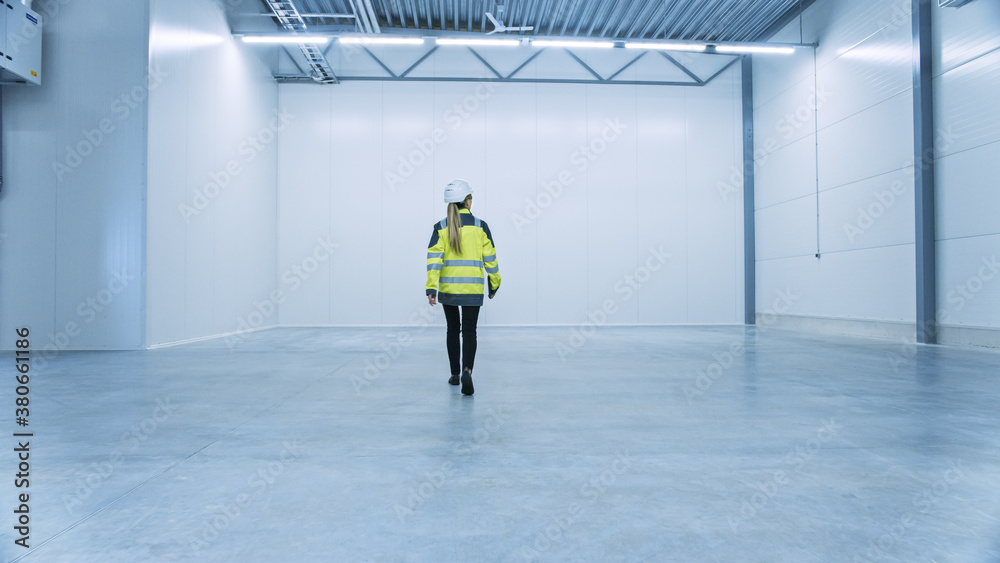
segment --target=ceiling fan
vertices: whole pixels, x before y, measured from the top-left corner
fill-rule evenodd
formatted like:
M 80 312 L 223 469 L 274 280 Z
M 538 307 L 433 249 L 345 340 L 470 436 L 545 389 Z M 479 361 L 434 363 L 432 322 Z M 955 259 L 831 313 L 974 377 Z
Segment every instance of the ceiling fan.
M 531 31 L 534 26 L 507 27 L 489 12 L 484 13 L 494 26 L 493 30 L 486 33 L 488 35 L 496 33 L 504 33 L 510 31 Z M 502 4 L 497 6 L 497 15 L 501 18 L 505 7 Z

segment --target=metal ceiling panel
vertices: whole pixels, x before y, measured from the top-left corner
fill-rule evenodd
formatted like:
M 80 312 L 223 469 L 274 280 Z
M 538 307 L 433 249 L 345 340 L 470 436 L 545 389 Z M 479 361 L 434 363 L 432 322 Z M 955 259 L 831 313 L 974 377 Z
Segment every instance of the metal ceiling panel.
M 485 33 L 494 28 L 485 15 L 488 11 L 508 27 L 533 26 L 533 30 L 507 33 L 531 36 L 587 37 L 621 39 L 652 39 L 741 42 L 758 40 L 764 31 L 800 6 L 801 0 L 431 0 L 293 0 L 308 28 L 315 31 L 352 25 L 357 31 L 390 33 L 400 30 L 424 30 Z M 251 10 L 265 7 L 265 2 L 255 7 L 253 2 L 244 2 Z

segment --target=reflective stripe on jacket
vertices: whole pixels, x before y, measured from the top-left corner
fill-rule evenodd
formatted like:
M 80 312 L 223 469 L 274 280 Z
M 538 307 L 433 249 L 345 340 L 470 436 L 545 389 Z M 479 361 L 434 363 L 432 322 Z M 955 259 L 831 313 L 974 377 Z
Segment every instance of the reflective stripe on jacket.
M 479 306 L 483 304 L 484 283 L 488 280 L 490 294 L 495 293 L 499 288 L 501 279 L 492 236 L 487 223 L 473 216 L 466 207 L 459 210 L 462 223 L 461 232 L 462 254 L 458 254 L 451 246 L 448 236 L 448 222 L 446 218 L 434 225 L 427 253 L 427 272 L 426 295 L 437 295 L 439 303 L 450 305 Z M 482 273 L 485 268 L 487 277 Z

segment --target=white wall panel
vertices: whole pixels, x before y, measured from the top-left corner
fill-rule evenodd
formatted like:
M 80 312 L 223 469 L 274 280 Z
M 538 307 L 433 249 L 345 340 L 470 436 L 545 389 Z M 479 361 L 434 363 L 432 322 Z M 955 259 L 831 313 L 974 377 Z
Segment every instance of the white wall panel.
M 760 209 L 791 200 L 816 194 L 816 156 L 815 135 L 810 135 L 777 150 L 766 154 L 755 160 L 755 182 L 756 186 L 755 203 L 756 208 Z
M 635 86 L 602 86 L 586 86 L 587 114 L 587 147 L 589 154 L 586 173 L 588 182 L 587 247 L 588 313 L 602 309 L 606 301 L 610 300 L 616 303 L 616 312 L 608 317 L 608 323 L 636 323 L 637 319 L 637 302 L 635 298 L 618 290 L 617 283 L 634 278 L 639 262 L 637 244 L 636 101 Z
M 835 252 L 914 243 L 914 230 L 913 167 L 900 170 L 820 192 L 820 244 L 822 252 Z
M 818 41 L 816 77 L 806 64 L 793 64 L 783 73 L 778 59 L 763 63 L 762 73 L 755 73 L 755 92 L 776 94 L 755 113 L 755 148 L 759 155 L 787 143 L 790 123 L 802 139 L 767 155 L 766 166 L 758 163 L 756 180 L 758 311 L 770 306 L 777 290 L 787 287 L 803 295 L 789 313 L 822 318 L 865 320 L 888 323 L 908 322 L 914 320 L 914 290 L 912 154 L 913 145 L 910 46 L 910 3 L 897 0 L 870 2 L 840 2 L 828 0 L 815 3 L 805 11 L 802 22 L 803 41 Z M 798 127 L 790 120 L 811 121 L 816 107 L 819 130 L 813 138 L 811 123 Z M 797 20 L 781 31 L 787 39 L 800 33 Z M 781 121 L 784 139 L 775 137 L 772 125 Z M 819 180 L 818 218 L 814 179 L 817 169 Z
M 764 309 L 774 301 L 777 291 L 788 288 L 798 296 L 788 314 L 877 321 L 913 321 L 915 317 L 913 305 L 915 298 L 915 287 L 912 274 L 914 267 L 914 248 L 912 244 L 847 252 L 828 252 L 818 260 L 810 256 L 760 262 L 758 266 L 759 280 L 757 293 L 759 309 Z
M 589 188 L 586 167 L 589 163 L 579 150 L 587 144 L 587 101 L 583 90 L 577 86 L 545 84 L 537 87 L 537 156 L 536 183 L 541 187 L 563 176 L 568 187 L 545 208 L 540 211 L 537 224 L 538 264 L 538 322 L 544 324 L 585 323 L 589 293 L 589 280 L 585 270 L 580 266 L 587 264 L 589 237 L 598 233 L 588 233 L 588 202 Z
M 761 105 L 754 110 L 755 140 L 755 156 L 760 156 L 774 151 L 815 133 L 815 109 L 814 80 L 810 77 L 798 82 L 768 102 Z
M 382 223 L 381 270 L 381 323 L 405 325 L 416 307 L 426 303 L 423 290 L 426 272 L 426 253 L 430 225 L 426 212 L 420 212 L 435 193 L 444 188 L 434 186 L 434 159 L 414 156 L 422 153 L 417 144 L 433 143 L 433 132 L 435 121 L 435 83 L 383 83 L 382 128 L 383 170 L 396 169 L 402 156 L 414 165 L 412 174 L 396 187 L 382 186 L 381 219 Z M 358 209 L 360 225 L 365 225 L 366 210 Z
M 797 315 L 818 315 L 821 306 L 823 286 L 820 263 L 811 255 L 757 261 L 756 266 L 757 281 L 756 288 L 757 313 L 775 314 L 780 311 L 784 314 Z M 783 305 L 775 309 L 774 302 L 781 295 L 791 296 L 787 311 Z
M 798 256 L 813 256 L 816 251 L 816 201 L 814 195 L 796 199 L 762 209 L 756 211 L 756 255 L 758 260 L 765 260 Z
M 187 2 L 152 2 L 150 10 L 151 39 L 149 60 L 152 68 L 184 69 L 164 79 L 171 85 L 150 92 L 149 166 L 148 187 L 151 202 L 147 220 L 147 263 L 150 272 L 146 344 L 156 345 L 278 324 L 277 308 L 270 295 L 276 288 L 276 148 L 278 131 L 277 90 L 266 66 L 254 53 L 232 38 L 220 6 L 191 0 Z M 172 207 L 168 213 L 160 205 Z
M 936 187 L 937 235 L 940 240 L 999 233 L 1000 229 L 1000 219 L 997 214 L 1000 209 L 1000 143 L 992 143 L 940 158 L 936 162 Z
M 935 102 L 935 154 L 939 157 L 987 144 L 1000 141 L 1000 105 L 996 101 L 1000 86 L 1000 49 L 980 57 L 946 73 L 934 80 Z
M 864 111 L 821 130 L 819 134 L 820 150 L 819 156 L 820 186 L 822 190 L 868 178 L 901 168 L 912 163 L 913 142 L 912 121 L 912 97 L 909 91 L 875 105 Z
M 755 109 L 768 102 L 781 93 L 803 80 L 812 78 L 814 69 L 814 58 L 812 49 L 797 49 L 794 54 L 778 56 L 761 56 L 753 59 L 754 93 L 753 91 Z M 796 43 L 800 41 L 799 28 L 796 21 L 791 25 L 787 26 L 774 35 L 769 42 Z
M 637 208 L 638 241 L 636 253 L 642 266 L 650 256 L 655 256 L 653 264 L 660 261 L 659 251 L 669 254 L 664 264 L 636 292 L 639 323 L 688 323 L 687 307 L 688 287 L 687 263 L 688 251 L 686 242 L 688 229 L 686 166 L 687 158 L 685 104 L 683 93 L 665 97 L 663 89 L 651 87 L 639 87 L 637 91 L 635 128 L 636 134 Z M 738 200 L 740 194 L 730 196 Z
M 689 217 L 687 236 L 688 250 L 688 314 L 690 322 L 724 323 L 738 320 L 736 290 L 743 282 L 743 276 L 737 274 L 736 265 L 742 261 L 742 245 L 738 251 L 733 242 L 742 238 L 742 229 L 738 230 L 737 211 L 742 216 L 742 198 L 725 198 L 720 195 L 718 185 L 732 177 L 732 171 L 742 168 L 742 150 L 737 150 L 733 140 L 741 137 L 741 118 L 737 103 L 739 96 L 739 68 L 730 68 L 709 85 L 699 89 L 686 91 L 687 127 L 687 159 L 686 174 L 688 187 L 687 210 Z
M 146 107 L 143 90 L 129 109 L 120 97 L 147 82 L 148 4 L 117 0 L 104 0 L 90 3 L 66 3 L 58 5 L 58 17 L 49 17 L 52 6 L 36 6 L 45 20 L 43 64 L 47 71 L 42 86 L 4 87 L 4 184 L 0 204 L 2 232 L 0 259 L 0 322 L 5 333 L 12 334 L 16 327 L 26 326 L 32 329 L 34 350 L 93 349 L 135 349 L 143 345 L 145 162 Z M 116 64 L 109 67 L 103 54 L 116 53 Z M 8 350 L 14 341 L 8 338 L 0 346 Z M 118 276 L 133 277 L 123 286 Z
M 338 246 L 331 260 L 331 275 L 329 289 L 329 315 L 324 322 L 332 324 L 361 325 L 379 323 L 383 262 L 372 257 L 380 257 L 383 243 L 398 232 L 384 224 L 380 212 L 384 196 L 383 189 L 390 186 L 388 197 L 392 197 L 396 190 L 414 189 L 406 182 L 398 184 L 385 173 L 400 174 L 399 160 L 385 165 L 382 156 L 382 84 L 375 82 L 344 83 L 331 91 L 331 154 L 329 158 L 330 184 L 317 183 L 315 189 L 330 193 L 328 210 L 330 237 Z M 429 236 L 430 222 L 422 209 L 416 208 L 413 215 L 424 218 L 422 226 L 426 232 L 418 231 L 417 241 Z M 311 116 L 307 108 L 301 108 L 304 114 Z M 323 126 L 316 124 L 317 131 Z
M 313 254 L 321 239 L 338 243 L 341 239 L 331 236 L 329 216 L 333 204 L 332 143 L 335 136 L 331 130 L 334 90 L 309 84 L 302 84 L 280 89 L 278 101 L 280 106 L 297 109 L 289 110 L 295 117 L 282 132 L 279 138 L 278 153 L 279 184 L 283 186 L 278 204 L 278 235 L 277 284 L 286 296 L 279 310 L 279 323 L 285 325 L 324 325 L 330 323 L 330 309 L 334 300 L 330 292 L 331 270 L 340 256 L 338 252 L 325 261 L 318 261 Z M 308 115 L 296 108 L 310 107 Z M 315 267 L 309 257 L 316 261 Z
M 496 90 L 495 84 L 473 82 L 469 83 L 434 83 L 433 130 L 440 133 L 435 137 L 434 152 L 427 166 L 433 171 L 432 186 L 444 186 L 453 179 L 462 178 L 469 182 L 474 192 L 474 213 L 489 213 L 490 192 L 483 190 L 476 191 L 475 186 L 484 187 L 486 179 L 484 165 L 486 153 L 485 136 L 487 102 Z M 440 198 L 441 205 L 436 206 L 437 213 L 443 217 L 446 209 Z
M 502 281 L 497 306 L 487 306 L 482 310 L 481 318 L 484 323 L 507 324 L 536 324 L 538 309 L 538 257 L 537 221 L 532 219 L 542 193 L 544 201 L 573 187 L 561 187 L 557 179 L 546 185 L 536 182 L 536 85 L 507 85 L 494 91 L 486 102 L 485 156 L 485 181 L 479 190 L 490 202 L 489 213 L 480 213 L 478 198 L 473 210 L 487 221 L 494 238 Z
M 991 235 L 941 241 L 937 244 L 938 257 L 938 319 L 941 325 L 1000 329 L 1000 316 L 996 315 L 1000 308 L 1000 242 L 1000 235 Z
M 213 88 L 218 100 L 217 113 L 221 118 L 219 144 L 223 149 L 222 160 L 227 166 L 234 161 L 239 164 L 238 172 L 234 173 L 228 196 L 218 200 L 215 244 L 217 260 L 215 303 L 217 333 L 230 330 L 236 320 L 260 310 L 259 303 L 271 300 L 271 292 L 276 290 L 277 150 L 279 131 L 295 120 L 277 100 L 277 89 L 266 66 L 242 48 L 242 43 L 227 43 L 218 66 L 211 71 L 217 75 L 219 66 L 228 69 L 229 76 Z M 265 305 L 265 324 L 272 326 L 278 323 L 278 309 Z M 207 13 L 202 17 L 204 21 L 213 21 Z M 241 98 L 243 103 L 232 103 Z
M 933 59 L 934 77 L 960 66 L 984 54 L 1000 48 L 1000 36 L 997 32 L 997 26 L 1000 21 L 1000 6 L 997 2 L 977 1 L 963 6 L 959 9 L 934 6 L 932 14 Z
M 187 88 L 189 72 L 183 56 L 157 56 L 152 59 L 154 69 L 162 70 L 171 80 L 165 80 L 156 88 L 156 94 L 167 100 L 173 100 L 172 104 L 151 103 L 148 108 L 148 130 L 154 133 L 147 140 L 148 154 L 158 156 L 148 160 L 147 228 L 153 233 L 147 240 L 147 304 L 158 304 L 162 309 L 153 307 L 146 313 L 147 343 L 180 341 L 186 338 L 185 315 L 166 313 L 184 307 L 187 246 L 186 236 L 155 236 L 158 229 L 186 221 L 181 211 L 183 205 L 192 205 L 187 179 L 186 152 L 176 150 L 176 146 L 186 137 L 189 124 L 176 116 L 186 113 L 188 101 Z M 172 45 L 169 39 L 175 27 L 151 21 L 150 40 L 153 52 Z M 182 3 L 160 3 L 158 19 L 166 23 L 186 18 L 187 7 Z M 181 43 L 173 48 L 186 49 Z
M 909 25 L 893 25 L 886 28 L 845 52 L 818 71 L 816 105 L 819 109 L 818 115 L 819 127 L 823 128 L 855 114 L 889 98 L 912 88 L 912 69 L 910 64 L 912 52 L 912 32 Z
M 871 1 L 850 0 L 817 2 L 806 11 L 803 21 L 804 33 L 807 41 L 817 41 L 819 45 L 817 52 L 818 66 L 822 67 L 860 43 L 879 34 L 888 34 L 896 27 L 909 28 L 911 3 L 907 0 L 877 0 Z M 792 25 L 798 26 L 797 22 Z
M 973 2 L 959 9 L 935 9 L 933 13 L 934 35 L 936 156 L 938 319 L 942 326 L 983 329 L 976 341 L 995 346 L 1000 337 L 1000 266 L 997 262 L 1000 234 L 998 175 L 1000 158 L 1000 111 L 997 107 L 996 93 L 1000 83 L 1000 37 L 997 33 L 1000 9 L 994 2 Z M 943 331 L 942 342 L 967 343 L 960 332 Z

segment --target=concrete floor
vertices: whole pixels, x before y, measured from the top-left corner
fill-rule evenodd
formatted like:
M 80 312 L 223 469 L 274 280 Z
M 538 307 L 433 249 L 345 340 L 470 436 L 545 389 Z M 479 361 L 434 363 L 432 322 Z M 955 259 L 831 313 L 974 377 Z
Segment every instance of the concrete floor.
M 594 335 L 574 337 L 570 328 L 481 328 L 473 398 L 449 386 L 443 326 L 424 329 L 274 329 L 246 335 L 231 350 L 223 339 L 143 352 L 64 353 L 35 375 L 32 389 L 31 552 L 13 545 L 10 507 L 4 516 L 2 552 L 8 561 L 589 561 L 1000 561 L 1000 352 L 910 345 L 892 341 L 820 336 L 740 327 L 599 328 Z M 15 492 L 8 484 L 4 507 Z

